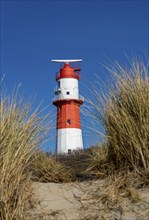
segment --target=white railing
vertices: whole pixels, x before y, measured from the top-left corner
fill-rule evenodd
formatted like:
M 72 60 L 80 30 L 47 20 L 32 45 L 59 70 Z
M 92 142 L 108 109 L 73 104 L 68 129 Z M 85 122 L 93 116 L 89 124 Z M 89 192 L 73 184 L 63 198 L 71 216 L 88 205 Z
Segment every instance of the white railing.
M 54 89 L 54 93 L 57 94 L 61 92 L 61 88 L 59 87 L 55 87 Z

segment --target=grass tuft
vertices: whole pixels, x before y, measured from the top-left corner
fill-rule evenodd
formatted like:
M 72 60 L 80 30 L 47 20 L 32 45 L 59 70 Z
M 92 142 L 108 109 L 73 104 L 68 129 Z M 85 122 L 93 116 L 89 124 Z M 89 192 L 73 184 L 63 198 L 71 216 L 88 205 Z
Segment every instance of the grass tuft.
M 107 67 L 112 77 L 112 84 L 108 90 L 107 94 L 101 97 L 100 87 L 98 93 L 98 88 L 96 88 L 97 103 L 90 102 L 94 108 L 96 112 L 96 121 L 102 124 L 105 130 L 106 138 L 107 151 L 106 155 L 109 166 L 108 170 L 113 163 L 116 169 L 127 167 L 133 169 L 139 173 L 145 170 L 147 173 L 149 169 L 149 82 L 148 63 L 140 60 L 132 60 L 127 68 L 121 66 L 120 64 L 116 63 L 111 67 Z M 92 160 L 91 167 L 94 166 L 92 163 L 100 163 L 96 167 L 100 171 L 99 165 L 100 166 L 101 157 L 100 151 L 104 151 L 104 147 L 103 149 L 96 149 L 92 156 Z
M 38 109 L 33 111 L 30 104 L 23 101 L 23 99 L 18 99 L 16 93 L 13 97 L 1 96 L 0 111 L 0 129 L 1 133 L 0 142 L 0 220 L 12 220 L 23 219 L 23 214 L 25 207 L 29 200 L 32 188 L 31 185 L 31 179 L 32 173 L 30 170 L 30 166 L 34 153 L 38 147 L 44 137 L 46 132 L 46 128 L 44 123 L 45 117 L 40 117 Z
M 69 166 L 69 168 L 57 161 L 55 157 L 46 153 L 41 152 L 43 151 L 38 151 L 35 155 L 35 159 L 33 164 L 32 165 L 33 173 L 33 177 L 34 181 L 45 182 L 53 182 L 57 183 L 64 182 L 69 182 L 73 181 L 74 177 L 72 170 Z

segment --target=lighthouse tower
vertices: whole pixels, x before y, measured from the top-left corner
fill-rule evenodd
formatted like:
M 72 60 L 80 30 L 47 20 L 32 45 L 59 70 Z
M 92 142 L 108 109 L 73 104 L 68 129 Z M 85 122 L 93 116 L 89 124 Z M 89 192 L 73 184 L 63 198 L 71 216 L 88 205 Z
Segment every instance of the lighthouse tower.
M 80 70 L 81 69 L 72 67 L 72 63 L 80 62 L 83 60 L 52 60 L 52 62 L 55 62 L 62 63 L 62 67 L 58 73 L 56 75 L 57 87 L 55 90 L 55 96 L 53 100 L 53 104 L 57 107 L 57 139 L 56 148 L 57 154 L 63 154 L 63 153 L 67 154 L 71 153 L 71 151 L 79 149 L 83 149 L 82 132 L 81 128 L 80 115 L 80 105 L 82 105 L 84 101 L 83 97 L 79 95 L 78 81 L 80 78 Z

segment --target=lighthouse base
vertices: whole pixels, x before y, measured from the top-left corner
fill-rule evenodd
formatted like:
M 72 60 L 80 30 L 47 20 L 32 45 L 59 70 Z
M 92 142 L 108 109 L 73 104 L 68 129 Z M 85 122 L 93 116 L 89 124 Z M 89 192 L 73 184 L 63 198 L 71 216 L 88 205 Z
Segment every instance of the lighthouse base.
M 57 132 L 57 154 L 68 154 L 72 151 L 74 150 L 83 149 L 82 131 L 82 130 L 78 128 L 64 128 L 62 129 L 58 129 Z

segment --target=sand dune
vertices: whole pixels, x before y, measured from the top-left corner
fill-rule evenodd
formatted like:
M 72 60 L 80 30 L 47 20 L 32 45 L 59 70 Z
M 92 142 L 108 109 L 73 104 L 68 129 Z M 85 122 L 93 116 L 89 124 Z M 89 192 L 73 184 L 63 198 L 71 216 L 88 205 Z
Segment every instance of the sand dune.
M 138 189 L 131 189 L 131 197 L 126 193 L 122 190 L 120 194 L 116 196 L 112 190 L 108 192 L 106 187 L 108 179 L 92 181 L 77 183 L 41 183 L 37 182 L 33 183 L 34 187 L 34 195 L 32 199 L 32 206 L 27 212 L 27 219 L 48 220 L 91 220 L 89 219 L 105 220 L 107 219 L 112 220 L 116 219 L 117 220 L 149 220 L 149 187 Z

